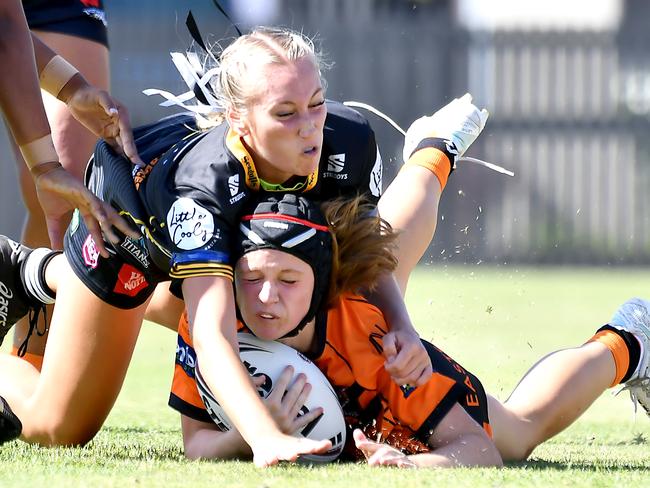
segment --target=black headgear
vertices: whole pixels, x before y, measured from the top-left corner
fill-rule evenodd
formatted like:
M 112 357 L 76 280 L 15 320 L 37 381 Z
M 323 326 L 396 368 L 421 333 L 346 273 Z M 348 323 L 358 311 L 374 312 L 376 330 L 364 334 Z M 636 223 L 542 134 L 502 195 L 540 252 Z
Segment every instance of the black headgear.
M 258 203 L 252 214 L 243 216 L 240 223 L 241 239 L 238 243 L 238 258 L 249 252 L 261 249 L 275 249 L 294 255 L 311 266 L 314 276 L 314 288 L 309 309 L 296 328 L 286 334 L 283 338 L 296 336 L 326 303 L 330 282 L 332 263 L 332 238 L 325 219 L 318 204 L 294 194 L 284 194 L 280 200 L 275 196 L 268 197 Z

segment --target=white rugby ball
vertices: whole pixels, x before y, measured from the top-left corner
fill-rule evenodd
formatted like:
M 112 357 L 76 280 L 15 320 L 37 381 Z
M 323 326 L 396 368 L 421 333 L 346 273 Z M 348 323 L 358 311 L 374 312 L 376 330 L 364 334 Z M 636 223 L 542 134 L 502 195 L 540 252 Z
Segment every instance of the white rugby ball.
M 240 357 L 252 377 L 265 376 L 265 383 L 258 390 L 261 397 L 266 398 L 273 390 L 275 383 L 287 365 L 294 367 L 294 374 L 304 373 L 312 387 L 309 395 L 301 410 L 303 414 L 317 407 L 322 407 L 324 411 L 322 415 L 294 435 L 316 440 L 330 439 L 333 447 L 325 453 L 301 456 L 300 459 L 312 462 L 329 462 L 335 460 L 342 452 L 346 439 L 346 426 L 342 410 L 335 392 L 327 379 L 316 365 L 298 351 L 284 344 L 274 341 L 265 341 L 247 333 L 238 333 Z M 210 416 L 221 431 L 229 431 L 232 427 L 232 423 L 213 395 L 200 373 L 198 361 L 195 370 L 196 381 L 199 393 Z

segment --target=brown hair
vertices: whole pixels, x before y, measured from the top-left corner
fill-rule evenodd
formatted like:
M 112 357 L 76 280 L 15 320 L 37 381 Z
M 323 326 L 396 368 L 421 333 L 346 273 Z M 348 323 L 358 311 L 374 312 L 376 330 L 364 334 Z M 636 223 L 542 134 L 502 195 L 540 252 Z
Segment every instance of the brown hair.
M 342 293 L 358 293 L 364 290 L 374 290 L 381 274 L 393 272 L 397 265 L 397 260 L 393 252 L 397 235 L 388 222 L 384 220 L 378 215 L 376 207 L 363 197 L 358 197 L 351 199 L 341 198 L 323 203 L 322 208 L 333 236 L 333 251 L 331 281 L 328 304 L 333 304 Z

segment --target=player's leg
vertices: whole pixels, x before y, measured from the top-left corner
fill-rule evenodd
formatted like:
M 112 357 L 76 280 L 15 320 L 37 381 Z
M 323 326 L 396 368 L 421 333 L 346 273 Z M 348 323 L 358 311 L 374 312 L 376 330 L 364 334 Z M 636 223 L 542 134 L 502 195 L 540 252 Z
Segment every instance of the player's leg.
M 163 282 L 157 286 L 148 304 L 145 315 L 145 320 L 157 323 L 173 331 L 177 331 L 180 318 L 185 309 L 185 305 L 183 301 L 172 294 L 169 290 L 169 282 Z
M 650 361 L 650 303 L 636 299 L 627 302 L 620 307 L 608 325 L 600 329 L 592 339 L 581 347 L 555 352 L 540 360 L 522 379 L 506 402 L 502 403 L 490 398 L 490 419 L 494 434 L 494 439 L 504 459 L 515 460 L 525 459 L 536 446 L 565 429 L 583 413 L 607 388 L 624 383 L 631 391 L 634 400 L 638 400 L 647 412 L 650 405 L 650 383 L 648 372 Z
M 508 400 L 503 404 L 491 397 L 489 401 L 490 420 L 493 430 L 494 440 L 504 460 L 522 460 L 527 458 L 536 446 L 565 429 L 583 413 L 613 382 L 616 372 L 614 359 L 609 349 L 603 343 L 591 342 L 579 348 L 557 351 L 547 356 L 537 363 L 524 377 L 517 386 Z
M 95 136 L 74 119 L 65 104 L 46 92 L 42 92 L 44 105 L 52 131 L 53 140 L 62 165 L 71 173 L 81 179 L 87 162 L 92 152 L 96 140 Z M 107 47 L 100 43 L 72 35 L 53 32 L 34 31 L 42 41 L 76 67 L 90 83 L 100 88 L 108 90 L 109 84 L 109 59 Z M 21 191 L 27 210 L 27 214 L 21 241 L 32 248 L 50 245 L 44 218 L 36 193 L 32 178 L 19 152 L 15 150 L 17 161 Z M 29 341 L 28 356 L 37 368 L 40 364 L 48 334 L 41 336 L 32 336 Z M 14 352 L 22 344 L 29 327 L 24 319 L 17 324 L 14 334 Z M 40 330 L 46 330 L 45 322 L 41 321 Z
M 47 445 L 70 445 L 86 443 L 92 438 L 104 422 L 120 391 L 139 331 L 146 303 L 132 310 L 119 309 L 103 303 L 80 281 L 66 262 L 58 271 L 60 285 L 57 291 L 57 300 L 41 373 L 24 361 L 9 355 L 0 355 L 0 393 L 22 423 L 22 439 Z
M 393 273 L 404 296 L 411 272 L 425 252 L 431 241 L 435 232 L 440 198 L 442 192 L 440 182 L 434 173 L 425 167 L 412 164 L 406 164 L 387 188 L 379 201 L 378 207 L 380 215 L 390 223 L 392 227 L 400 231 L 395 252 L 399 264 Z
M 393 227 L 401 232 L 397 252 L 399 262 L 398 267 L 394 274 L 404 295 L 410 273 L 419 260 L 430 243 L 436 227 L 439 200 L 457 158 L 463 155 L 483 129 L 489 115 L 485 109 L 480 110 L 473 104 L 471 95 L 467 94 L 462 97 L 454 100 L 430 116 L 422 117 L 413 122 L 406 133 L 403 154 L 404 165 L 379 202 L 379 212 Z

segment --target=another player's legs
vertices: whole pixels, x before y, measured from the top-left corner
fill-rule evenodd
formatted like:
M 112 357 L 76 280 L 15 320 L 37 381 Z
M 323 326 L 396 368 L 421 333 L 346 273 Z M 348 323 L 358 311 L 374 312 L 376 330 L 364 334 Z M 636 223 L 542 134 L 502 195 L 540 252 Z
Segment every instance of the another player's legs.
M 43 281 L 46 266 L 58 253 L 45 248 L 33 250 L 22 245 L 4 236 L 0 236 L 0 344 L 15 322 L 31 312 L 34 322 L 45 303 L 52 303 L 54 299 L 54 293 Z
M 68 110 L 66 105 L 44 91 L 43 100 L 57 153 L 63 166 L 74 175 L 81 179 L 86 165 L 96 141 L 96 137 L 75 120 Z M 34 31 L 41 40 L 76 67 L 90 83 L 99 88 L 108 90 L 109 78 L 108 49 L 102 44 L 75 36 L 52 32 Z M 38 201 L 32 178 L 18 150 L 15 150 L 21 190 L 27 210 L 27 215 L 21 241 L 30 247 L 50 247 L 47 229 L 41 207 Z M 28 356 L 36 366 L 40 366 L 47 335 L 32 337 L 29 342 Z M 27 321 L 23 320 L 16 325 L 14 336 L 14 352 L 22 344 L 29 328 Z M 45 330 L 46 326 L 41 318 L 40 329 Z
M 600 329 L 590 341 L 580 347 L 558 351 L 543 358 L 525 375 L 506 402 L 501 403 L 490 396 L 489 403 L 490 421 L 493 429 L 494 440 L 504 460 L 525 460 L 536 446 L 560 432 L 572 423 L 609 387 L 624 384 L 647 411 L 649 406 L 650 392 L 649 368 L 650 362 L 650 302 L 635 299 L 627 302 L 620 307 L 608 325 Z
M 403 295 L 405 294 L 410 274 L 428 247 L 434 235 L 437 223 L 438 206 L 442 190 L 438 179 L 433 172 L 424 167 L 410 164 L 405 164 L 379 200 L 378 208 L 380 215 L 391 224 L 393 228 L 400 231 L 395 252 L 398 262 L 394 275 Z
M 173 331 L 177 331 L 180 318 L 185 309 L 185 305 L 183 301 L 170 293 L 168 282 L 164 282 L 157 285 L 149 303 L 145 315 L 145 320 L 157 323 L 166 327 Z
M 103 303 L 78 279 L 65 260 L 57 258 L 59 286 L 57 292 L 57 300 L 41 372 L 25 361 L 10 355 L 0 355 L 0 394 L 22 423 L 22 440 L 48 445 L 75 445 L 87 443 L 100 428 L 112 407 L 120 390 L 135 346 L 146 304 L 132 310 L 122 310 Z

